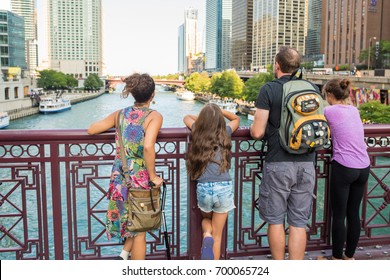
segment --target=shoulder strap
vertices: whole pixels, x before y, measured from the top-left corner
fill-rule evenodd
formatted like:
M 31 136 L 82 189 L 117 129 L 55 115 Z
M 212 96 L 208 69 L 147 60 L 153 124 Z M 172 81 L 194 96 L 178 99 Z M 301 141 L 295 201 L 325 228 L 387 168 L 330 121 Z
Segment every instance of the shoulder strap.
M 120 124 L 120 117 L 122 114 L 122 109 L 117 115 L 115 123 L 115 125 L 118 131 L 118 139 L 120 151 L 120 156 L 122 163 L 122 170 L 125 177 L 126 184 L 130 187 L 131 185 L 131 180 L 129 174 L 129 170 L 125 154 L 125 148 L 123 144 L 122 134 Z

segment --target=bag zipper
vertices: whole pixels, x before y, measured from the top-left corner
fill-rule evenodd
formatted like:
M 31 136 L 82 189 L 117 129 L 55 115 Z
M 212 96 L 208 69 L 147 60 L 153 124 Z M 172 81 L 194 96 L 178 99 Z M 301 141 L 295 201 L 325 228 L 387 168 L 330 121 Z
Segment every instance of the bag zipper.
M 285 128 L 285 136 L 286 144 L 288 145 L 289 132 L 289 128 L 292 122 L 292 115 L 290 111 L 286 108 L 286 109 L 288 113 L 287 124 Z

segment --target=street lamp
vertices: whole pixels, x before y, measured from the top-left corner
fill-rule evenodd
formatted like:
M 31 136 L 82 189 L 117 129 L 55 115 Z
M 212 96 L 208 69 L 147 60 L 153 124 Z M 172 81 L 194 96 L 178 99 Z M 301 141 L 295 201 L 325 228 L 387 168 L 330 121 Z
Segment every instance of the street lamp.
M 371 37 L 369 38 L 369 42 L 368 57 L 368 73 L 369 75 L 370 67 L 370 54 L 371 46 L 371 42 L 372 38 L 374 40 L 376 40 L 376 37 Z

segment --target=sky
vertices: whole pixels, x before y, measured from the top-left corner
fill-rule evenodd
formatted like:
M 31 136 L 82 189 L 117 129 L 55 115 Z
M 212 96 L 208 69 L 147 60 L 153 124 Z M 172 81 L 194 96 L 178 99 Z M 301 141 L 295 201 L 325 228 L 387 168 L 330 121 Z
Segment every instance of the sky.
M 178 64 L 178 27 L 184 23 L 184 12 L 185 8 L 192 7 L 199 10 L 199 30 L 203 33 L 205 17 L 205 4 L 206 0 L 102 0 L 103 8 L 103 52 L 107 75 L 126 75 L 136 72 L 144 72 L 154 75 L 162 75 L 177 72 Z M 39 60 L 47 58 L 47 47 L 44 42 L 46 37 L 45 32 L 45 22 L 43 18 L 45 12 L 44 5 L 44 0 L 36 0 L 38 12 Z M 10 0 L 0 0 L 0 9 L 10 9 Z

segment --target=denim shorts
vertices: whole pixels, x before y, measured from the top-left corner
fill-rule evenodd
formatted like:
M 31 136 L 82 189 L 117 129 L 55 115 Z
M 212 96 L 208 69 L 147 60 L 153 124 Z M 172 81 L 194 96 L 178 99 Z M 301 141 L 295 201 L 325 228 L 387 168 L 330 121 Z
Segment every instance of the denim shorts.
M 259 212 L 262 219 L 270 224 L 283 224 L 286 216 L 288 224 L 298 228 L 306 227 L 311 214 L 313 197 L 313 192 L 315 184 L 315 170 L 312 162 L 275 162 L 267 163 L 266 161 L 263 171 L 263 178 L 260 186 L 259 195 Z
M 200 210 L 206 213 L 214 212 L 219 213 L 226 213 L 231 210 L 235 208 L 234 202 L 234 198 L 233 187 L 232 181 L 225 181 L 221 182 L 203 182 L 197 184 L 197 196 L 198 206 Z

